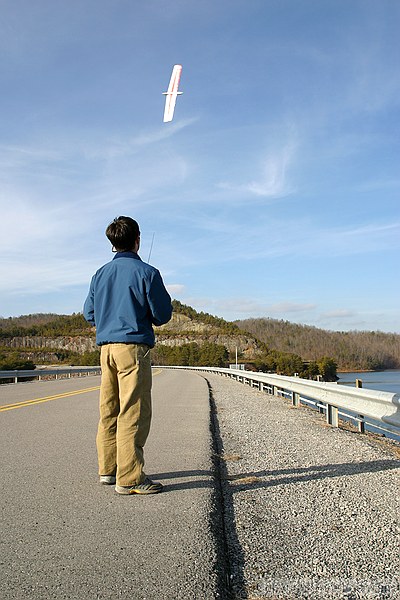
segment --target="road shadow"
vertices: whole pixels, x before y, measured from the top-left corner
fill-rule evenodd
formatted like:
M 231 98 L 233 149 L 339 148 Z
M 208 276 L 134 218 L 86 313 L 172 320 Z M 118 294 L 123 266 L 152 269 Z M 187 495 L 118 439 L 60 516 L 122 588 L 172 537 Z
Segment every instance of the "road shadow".
M 155 480 L 165 480 L 164 491 L 169 493 L 199 488 L 211 488 L 216 496 L 216 500 L 210 520 L 217 548 L 219 579 L 219 598 L 226 600 L 236 598 L 249 599 L 244 573 L 245 557 L 237 534 L 234 497 L 236 493 L 292 484 L 305 485 L 318 480 L 324 480 L 347 476 L 366 475 L 400 468 L 400 461 L 394 459 L 359 462 L 330 463 L 325 465 L 265 470 L 248 470 L 232 475 L 228 473 L 229 460 L 224 460 L 222 447 L 214 458 L 217 464 L 215 471 L 196 469 L 159 473 L 154 475 Z
M 225 461 L 223 455 L 218 456 L 223 471 L 221 480 L 231 487 L 233 494 L 236 490 L 265 488 L 296 483 L 303 483 L 331 478 L 371 473 L 396 469 L 400 469 L 400 460 L 393 459 L 362 462 L 332 463 L 328 464 L 284 469 L 246 471 L 229 476 L 227 464 L 231 461 Z M 197 470 L 193 469 L 152 474 L 152 478 L 162 480 L 177 480 L 182 479 L 189 480 L 175 483 L 166 483 L 164 487 L 165 491 L 175 491 L 187 489 L 195 489 L 201 487 L 213 487 L 213 472 L 209 470 Z
M 381 460 L 361 462 L 331 463 L 324 465 L 315 465 L 311 466 L 286 469 L 254 471 L 249 471 L 238 474 L 228 475 L 227 480 L 236 487 L 243 489 L 249 488 L 253 489 L 258 487 L 263 488 L 314 481 L 346 476 L 352 476 L 396 469 L 400 469 L 400 461 L 395 459 L 390 459 L 386 460 Z
M 210 384 L 206 378 L 209 389 L 210 415 L 210 428 L 213 444 L 212 469 L 186 469 L 152 474 L 155 480 L 161 480 L 164 485 L 164 492 L 169 493 L 210 487 L 213 507 L 211 511 L 209 525 L 213 534 L 217 558 L 216 571 L 218 575 L 218 596 L 221 600 L 248 599 L 249 595 L 244 574 L 245 564 L 245 556 L 239 540 L 236 523 L 234 495 L 239 492 L 243 492 L 293 484 L 306 485 L 316 481 L 348 476 L 366 475 L 400 468 L 400 460 L 389 459 L 359 462 L 348 462 L 275 469 L 249 470 L 233 474 L 228 471 L 240 471 L 240 457 L 233 458 L 225 454 L 223 440 L 220 429 L 217 410 Z M 230 460 L 235 460 L 235 466 L 229 467 Z

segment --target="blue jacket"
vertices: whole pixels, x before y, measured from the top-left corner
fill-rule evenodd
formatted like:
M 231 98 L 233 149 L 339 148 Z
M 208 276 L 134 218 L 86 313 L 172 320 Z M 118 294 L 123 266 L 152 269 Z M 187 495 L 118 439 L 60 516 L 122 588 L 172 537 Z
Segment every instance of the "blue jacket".
M 128 251 L 117 253 L 111 261 L 100 268 L 92 278 L 88 295 L 84 305 L 83 313 L 86 320 L 96 326 L 96 343 L 100 345 L 111 343 L 123 343 L 146 344 L 153 348 L 155 339 L 152 325 L 162 325 L 170 320 L 172 313 L 171 299 L 165 287 L 160 274 L 158 270 L 150 265 L 143 262 L 136 253 Z

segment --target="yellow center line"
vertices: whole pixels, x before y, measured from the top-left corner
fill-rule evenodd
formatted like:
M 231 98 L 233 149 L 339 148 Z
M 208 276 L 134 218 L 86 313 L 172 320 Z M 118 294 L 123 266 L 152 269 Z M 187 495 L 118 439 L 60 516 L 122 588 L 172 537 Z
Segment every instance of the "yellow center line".
M 87 388 L 80 390 L 70 392 L 66 392 L 51 396 L 23 401 L 17 403 L 0 406 L 0 412 L 21 408 L 58 399 L 81 394 L 98 390 L 100 389 L 100 386 L 94 386 L 96 387 Z
M 54 400 L 81 394 L 93 391 L 99 390 L 101 386 L 96 386 L 94 387 L 86 388 L 81 390 L 66 392 L 54 395 L 41 398 L 33 399 L 11 404 L 4 405 L 0 406 L 0 412 L 4 412 L 10 410 L 21 408 Z M 163 369 L 159 369 L 155 371 L 154 370 L 153 375 L 157 375 L 161 373 Z

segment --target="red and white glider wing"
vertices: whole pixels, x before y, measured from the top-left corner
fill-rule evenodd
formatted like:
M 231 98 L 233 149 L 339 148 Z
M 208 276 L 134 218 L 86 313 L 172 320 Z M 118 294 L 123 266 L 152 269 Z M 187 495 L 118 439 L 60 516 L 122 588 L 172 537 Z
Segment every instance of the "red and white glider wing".
M 166 97 L 165 107 L 164 114 L 163 122 L 170 122 L 173 118 L 177 96 L 183 93 L 178 91 L 179 83 L 182 70 L 182 65 L 174 65 L 171 77 L 168 88 L 168 91 L 163 93 Z

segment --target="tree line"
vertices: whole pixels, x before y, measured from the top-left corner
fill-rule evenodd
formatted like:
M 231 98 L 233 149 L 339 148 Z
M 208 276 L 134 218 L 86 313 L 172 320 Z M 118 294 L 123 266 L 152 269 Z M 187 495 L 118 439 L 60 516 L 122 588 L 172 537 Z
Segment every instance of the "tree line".
M 174 299 L 173 304 L 174 312 L 186 315 L 190 320 L 210 326 L 210 335 L 216 330 L 234 338 L 239 335 L 247 334 L 256 340 L 256 348 L 263 354 L 253 361 L 254 369 L 290 375 L 297 373 L 301 376 L 314 378 L 318 376 L 333 378 L 334 368 L 352 370 L 375 370 L 393 368 L 400 368 L 400 335 L 377 332 L 332 332 L 305 325 L 298 325 L 286 321 L 263 318 L 231 322 L 194 309 Z M 28 336 L 57 337 L 94 336 L 93 327 L 84 320 L 82 313 L 75 313 L 71 315 L 36 314 L 0 320 L 0 364 L 15 365 L 19 361 L 24 361 L 23 350 L 16 351 L 1 345 L 1 339 Z M 225 346 L 211 349 L 212 344 L 207 343 L 207 330 L 203 333 L 198 333 L 194 345 L 176 342 L 174 346 L 158 344 L 152 353 L 157 364 L 198 365 L 208 366 L 214 360 L 213 366 L 223 366 L 236 359 L 227 353 Z M 65 350 L 47 350 L 56 355 L 57 361 L 72 364 L 98 364 L 98 352 L 82 354 Z M 180 334 L 171 331 L 170 338 L 179 338 Z M 197 332 L 191 332 L 190 336 L 195 336 Z
M 297 354 L 307 361 L 319 360 L 320 356 L 328 356 L 333 358 L 337 364 L 339 369 L 352 370 L 371 370 L 394 369 L 400 368 L 400 335 L 395 333 L 385 333 L 377 331 L 359 331 L 339 332 L 323 330 L 315 327 L 291 323 L 287 321 L 264 318 L 234 321 L 242 331 L 250 333 L 265 343 L 272 350 Z
M 25 358 L 26 351 L 6 348 L 0 348 L 0 370 L 31 370 L 35 369 L 37 364 L 41 364 L 42 360 L 32 360 L 32 358 Z M 59 349 L 61 350 L 48 350 L 54 356 L 57 363 L 66 364 L 73 366 L 98 366 L 100 363 L 100 350 L 96 350 L 92 352 L 88 352 L 80 353 L 72 351 Z M 43 349 L 37 352 L 31 351 L 29 353 L 34 356 L 43 353 Z
M 10 351 L 0 350 L 0 370 L 8 371 L 9 370 L 34 370 L 36 367 L 35 363 L 29 359 L 24 359 L 22 355 L 16 351 Z
M 290 376 L 297 375 L 302 378 L 313 379 L 320 378 L 324 381 L 337 381 L 337 366 L 334 360 L 326 356 L 316 361 L 304 362 L 301 357 L 293 354 L 273 351 L 261 356 L 257 360 L 245 362 L 246 368 L 251 370 L 274 373 Z M 157 345 L 152 351 L 152 359 L 153 363 L 161 366 L 166 365 L 193 366 L 228 367 L 229 363 L 234 364 L 234 358 L 224 345 L 205 343 L 200 345 L 194 342 L 177 346 Z
M 40 314 L 27 315 L 18 317 L 0 318 L 0 338 L 7 338 L 27 336 L 31 336 L 54 337 L 90 335 L 92 331 L 92 325 L 87 322 L 81 313 L 74 313 L 70 315 Z
M 152 350 L 152 364 L 163 365 L 194 366 L 227 367 L 229 360 L 229 353 L 227 349 L 224 345 L 209 343 L 198 344 L 196 341 L 191 343 L 175 346 L 170 346 L 159 344 Z
M 302 378 L 314 380 L 319 379 L 328 382 L 337 381 L 337 364 L 334 359 L 325 356 L 313 361 L 304 361 L 299 355 L 273 350 L 254 362 L 255 369 L 267 373 L 276 373 L 281 375 L 292 376 L 296 375 Z

